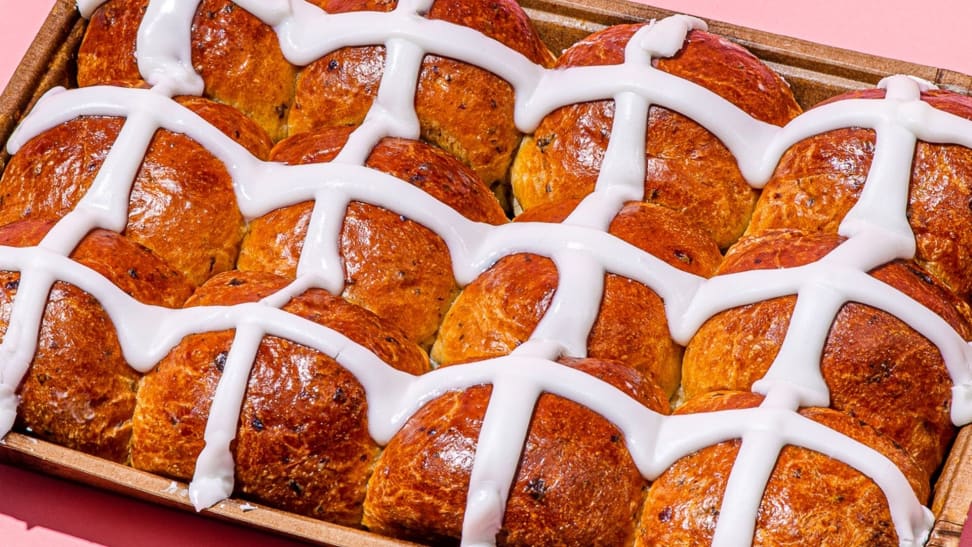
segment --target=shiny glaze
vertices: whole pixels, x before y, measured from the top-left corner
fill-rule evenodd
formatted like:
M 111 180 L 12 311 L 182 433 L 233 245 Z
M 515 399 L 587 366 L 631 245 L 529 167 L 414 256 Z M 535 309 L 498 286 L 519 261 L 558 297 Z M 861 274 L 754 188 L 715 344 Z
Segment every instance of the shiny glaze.
M 747 544 L 752 538 L 756 512 L 768 472 L 785 443 L 830 454 L 873 478 L 886 494 L 901 544 L 922 544 L 931 526 L 931 512 L 921 507 L 900 471 L 878 452 L 795 413 L 801 405 L 827 406 L 830 397 L 819 373 L 819 356 L 830 322 L 842 304 L 853 299 L 892 312 L 939 346 L 955 385 L 952 409 L 955 424 L 972 422 L 972 353 L 967 343 L 936 315 L 864 273 L 872 267 L 914 254 L 914 239 L 905 217 L 910 154 L 916 140 L 972 145 L 972 124 L 919 101 L 923 84 L 902 76 L 885 80 L 886 100 L 843 100 L 806 113 L 781 129 L 756 120 L 702 87 L 652 68 L 651 59 L 677 53 L 688 31 L 705 23 L 681 15 L 648 25 L 631 38 L 623 64 L 546 71 L 518 53 L 463 27 L 421 17 L 430 2 L 401 2 L 393 12 L 330 15 L 304 2 L 237 2 L 275 28 L 290 62 L 304 65 L 342 46 L 384 44 L 388 54 L 379 96 L 366 119 L 334 163 L 288 167 L 260 161 L 168 98 L 175 94 L 202 92 L 187 56 L 188 27 L 196 4 L 154 0 L 139 35 L 141 74 L 155 86 L 151 90 L 92 88 L 48 93 L 7 144 L 11 153 L 44 129 L 84 114 L 126 116 L 124 133 L 89 194 L 37 248 L 0 248 L 0 267 L 21 272 L 22 283 L 0 351 L 2 431 L 9 431 L 16 411 L 16 389 L 31 360 L 47 289 L 60 278 L 94 295 L 115 321 L 126 359 L 139 370 L 148 370 L 182 337 L 192 332 L 237 329 L 218 389 L 189 495 L 200 509 L 233 493 L 233 463 L 230 449 L 249 370 L 260 339 L 267 334 L 288 338 L 330 354 L 357 377 L 368 394 L 371 435 L 385 444 L 414 412 L 443 392 L 489 383 L 493 386 L 472 471 L 463 530 L 464 545 L 492 544 L 497 532 L 533 405 L 542 392 L 552 393 L 588 406 L 621 429 L 638 468 L 650 479 L 693 450 L 729 439 L 743 439 L 714 539 L 716 545 Z M 717 136 L 736 157 L 742 174 L 757 188 L 766 182 L 783 152 L 796 141 L 832 129 L 853 126 L 875 129 L 879 139 L 866 191 L 839 229 L 848 241 L 819 262 L 798 268 L 745 272 L 707 280 L 675 269 L 604 232 L 624 201 L 641 198 L 646 113 L 652 103 L 686 114 Z M 396 371 L 345 337 L 279 310 L 292 297 L 314 286 L 339 294 L 343 281 L 336 241 L 344 209 L 352 199 L 374 204 L 410 217 L 441 236 L 451 251 L 457 281 L 468 283 L 502 256 L 524 251 L 552 258 L 560 270 L 560 291 L 531 339 L 507 357 L 440 369 L 418 377 Z M 361 166 L 377 139 L 390 135 L 414 138 L 419 134 L 411 100 L 418 61 L 429 52 L 478 65 L 509 81 L 517 91 L 516 123 L 527 132 L 554 108 L 580 101 L 614 98 L 618 112 L 596 189 L 554 233 L 542 222 L 493 226 L 469 221 L 399 180 Z M 171 310 L 138 304 L 98 275 L 64 257 L 92 226 L 119 229 L 128 189 L 148 138 L 159 126 L 188 134 L 221 158 L 233 176 L 240 208 L 249 219 L 284 205 L 315 199 L 310 235 L 293 284 L 258 303 Z M 553 361 L 563 355 L 584 356 L 587 331 L 596 312 L 605 271 L 628 277 L 651 287 L 664 299 L 673 338 L 684 344 L 708 317 L 730 307 L 787 294 L 799 295 L 787 340 L 771 370 L 753 388 L 766 397 L 760 408 L 667 417 L 649 410 L 612 386 Z M 89 15 L 101 2 L 80 2 L 82 13 Z M 285 190 L 263 182 L 272 179 L 287 179 Z M 512 359 L 520 366 L 495 366 Z

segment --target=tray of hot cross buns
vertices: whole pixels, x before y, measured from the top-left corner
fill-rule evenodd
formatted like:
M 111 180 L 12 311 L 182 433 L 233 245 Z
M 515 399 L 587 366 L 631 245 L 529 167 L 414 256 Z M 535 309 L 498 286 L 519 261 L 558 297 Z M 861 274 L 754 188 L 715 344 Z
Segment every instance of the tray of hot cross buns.
M 58 2 L 0 101 L 0 333 L 0 455 L 3 461 L 321 545 L 958 545 L 972 495 L 968 424 L 972 419 L 972 79 L 964 74 L 846 51 L 623 1 L 514 0 L 83 0 Z

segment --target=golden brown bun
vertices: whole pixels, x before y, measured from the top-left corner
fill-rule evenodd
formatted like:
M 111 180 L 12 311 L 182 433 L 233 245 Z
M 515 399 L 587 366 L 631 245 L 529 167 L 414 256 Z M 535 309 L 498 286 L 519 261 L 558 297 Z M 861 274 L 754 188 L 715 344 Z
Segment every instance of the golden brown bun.
M 831 327 L 821 363 L 823 377 L 829 387 L 832 407 L 860 418 L 906 448 L 928 477 L 935 471 L 955 433 L 949 414 L 952 384 L 938 349 L 928 340 L 890 314 L 862 304 L 845 303 Z M 782 344 L 797 297 L 787 296 L 735 308 L 715 315 L 704 324 L 686 348 L 683 365 L 683 388 L 687 399 L 714 390 L 746 390 L 767 371 Z M 718 274 L 757 269 L 785 268 L 805 264 L 823 256 L 840 242 L 839 236 L 825 234 L 805 235 L 795 231 L 770 231 L 758 236 L 745 236 L 728 254 Z M 967 306 L 914 263 L 899 260 L 872 271 L 871 275 L 899 290 L 940 315 L 968 340 Z
M 507 82 L 480 68 L 429 54 L 423 61 L 416 92 L 415 105 L 420 124 L 422 138 L 450 152 L 475 171 L 497 194 L 502 194 L 500 183 L 507 180 L 507 172 L 521 137 L 513 122 L 514 97 L 512 88 Z M 326 55 L 303 69 L 298 76 L 295 103 L 289 118 L 291 135 L 327 125 L 357 125 L 362 122 L 376 95 L 384 64 L 384 46 L 377 47 L 347 48 Z M 540 40 L 531 23 L 515 0 L 436 0 L 428 14 L 428 18 L 443 20 L 473 28 L 519 52 L 538 64 L 550 65 L 554 58 Z M 331 13 L 358 11 L 389 11 L 395 7 L 396 1 L 382 2 L 368 0 L 322 1 L 315 2 Z
M 875 143 L 874 132 L 868 129 L 850 128 L 827 132 L 803 141 L 791 147 L 783 157 L 771 181 L 767 184 L 755 209 L 748 233 L 774 228 L 793 228 L 809 232 L 815 231 L 836 232 L 840 222 L 858 199 L 871 164 Z M 913 163 L 908 208 L 908 218 L 917 242 L 916 261 L 966 299 L 972 296 L 972 271 L 968 267 L 972 249 L 972 209 L 968 206 L 972 198 L 972 186 L 963 182 L 972 179 L 972 150 L 956 145 L 943 145 L 918 142 Z M 972 120 L 972 98 L 947 91 L 923 92 L 922 99 L 935 108 Z M 878 99 L 884 97 L 884 90 L 874 89 L 845 94 L 826 102 L 848 99 Z
M 35 435 L 61 445 L 118 462 L 127 462 L 136 388 L 141 375 L 130 367 L 123 356 L 113 322 L 97 300 L 76 286 L 60 281 L 55 283 L 48 297 L 34 358 L 19 388 L 20 403 L 17 424 L 20 429 L 29 428 Z M 142 303 L 178 308 L 191 295 L 192 287 L 181 275 L 144 248 L 113 232 L 95 230 L 82 240 L 70 257 L 94 270 Z M 0 245 L 17 247 L 36 246 L 53 223 L 25 221 L 0 227 Z M 19 272 L 0 272 L 0 329 L 6 332 L 20 280 Z
M 430 346 L 443 316 L 459 290 L 453 275 L 451 258 L 444 242 L 432 231 L 398 213 L 359 202 L 351 202 L 342 229 L 340 246 L 346 281 L 343 297 L 390 321 L 406 332 L 410 339 L 426 348 Z M 365 164 L 413 184 L 472 220 L 498 225 L 507 221 L 496 199 L 474 173 L 445 152 L 418 141 L 385 138 L 374 149 Z M 294 278 L 313 205 L 311 201 L 273 211 L 251 222 L 242 246 L 239 262 L 239 269 L 271 272 Z M 324 129 L 291 137 L 279 143 L 272 152 L 271 159 L 290 164 L 321 163 L 332 159 L 346 142 L 351 127 Z
M 749 219 L 757 195 L 743 179 L 731 153 L 707 130 L 684 116 L 654 105 L 650 111 L 646 148 L 645 200 L 670 207 L 701 223 L 723 249 L 741 235 Z M 614 113 L 614 101 L 594 101 L 560 108 L 547 116 L 531 136 L 525 138 L 512 168 L 513 193 L 521 208 L 527 210 L 540 204 L 585 196 L 593 190 L 609 140 Z M 718 93 L 752 116 L 768 123 L 783 125 L 798 114 L 800 109 L 785 82 L 748 52 L 720 37 L 700 31 L 691 31 L 684 48 L 674 58 L 657 60 L 657 68 L 687 79 Z M 572 46 L 559 59 L 557 67 L 616 64 L 622 62 L 626 43 L 642 25 L 619 25 L 605 29 Z
M 456 541 L 460 534 L 471 468 L 491 386 L 448 392 L 419 410 L 383 451 L 368 435 L 367 400 L 361 384 L 332 358 L 288 340 L 266 335 L 253 366 L 232 447 L 237 493 L 269 505 L 333 522 L 419 540 Z M 429 370 L 428 348 L 445 322 L 432 354 L 445 366 L 508 352 L 530 337 L 557 287 L 558 273 L 550 259 L 524 254 L 505 257 L 459 294 L 446 246 L 434 232 L 392 211 L 356 202 L 349 205 L 339 244 L 347 281 L 343 298 L 314 288 L 288 302 L 285 311 L 344 333 L 402 371 L 419 375 Z M 91 296 L 60 281 L 51 292 L 37 354 L 20 391 L 19 425 L 55 442 L 186 481 L 193 475 L 214 393 L 235 334 L 228 330 L 187 335 L 145 379 L 126 366 L 111 320 Z M 284 287 L 294 277 L 312 207 L 311 202 L 278 209 L 244 226 L 226 168 L 187 136 L 159 131 L 135 182 L 126 237 L 96 230 L 73 253 L 140 301 L 178 307 L 198 285 L 187 306 L 226 305 L 256 301 Z M 594 186 L 613 123 L 614 101 L 591 102 L 558 109 L 524 143 L 513 122 L 513 90 L 508 83 L 479 68 L 429 54 L 423 61 L 415 102 L 423 139 L 442 149 L 391 137 L 378 143 L 367 164 L 413 184 L 474 220 L 500 225 L 507 220 L 489 188 L 501 195 L 511 167 L 523 221 L 560 222 Z M 722 443 L 681 459 L 651 487 L 635 467 L 620 431 L 592 410 L 547 393 L 539 398 L 498 539 L 500 544 L 631 544 L 639 533 L 644 544 L 706 543 L 739 442 Z M 229 0 L 202 0 L 193 20 L 191 52 L 208 99 L 178 99 L 260 157 L 293 164 L 331 160 L 374 101 L 386 59 L 383 46 L 347 48 L 329 54 L 299 72 L 283 58 L 274 31 Z M 921 500 L 927 499 L 929 477 L 955 431 L 948 422 L 950 382 L 935 348 L 898 320 L 863 305 L 847 304 L 835 324 L 822 364 L 837 409 L 803 409 L 801 413 L 877 448 L 903 470 Z M 757 195 L 742 179 L 733 156 L 704 127 L 657 105 L 651 109 L 646 148 L 645 203 L 629 203 L 612 224 L 612 233 L 685 271 L 708 277 L 747 226 Z M 758 543 L 884 544 L 896 541 L 883 495 L 868 477 L 810 450 L 787 447 L 769 486 L 757 532 Z M 32 244 L 87 191 L 122 125 L 122 119 L 86 117 L 58 126 L 28 143 L 0 179 L 0 225 L 29 216 L 31 222 L 0 227 L 0 245 Z M 682 348 L 670 339 L 662 301 L 651 289 L 609 273 L 599 314 L 588 341 L 591 358 L 563 362 L 614 384 L 651 409 L 664 413 L 682 378 Z M 694 339 L 685 367 L 690 393 L 730 387 L 745 390 L 764 373 L 781 343 L 794 300 L 782 298 L 719 314 Z M 785 82 L 745 51 L 714 35 L 694 30 L 677 56 L 656 61 L 657 67 L 711 89 L 762 121 L 782 126 L 800 112 Z M 922 263 L 957 289 L 972 296 L 963 238 L 971 195 L 949 185 L 947 173 L 967 174 L 965 148 L 920 146 L 915 168 L 931 170 L 931 200 L 912 199 Z M 109 0 L 92 17 L 78 55 L 78 84 L 146 85 L 137 69 L 134 40 L 148 0 Z M 509 45 L 540 65 L 553 66 L 553 58 L 514 0 L 438 0 L 427 16 L 466 25 Z M 921 301 L 970 337 L 969 311 L 917 266 L 899 261 L 873 274 Z M 721 271 L 793 265 L 824 255 L 837 238 L 791 240 L 769 250 L 756 238 L 738 244 Z M 558 66 L 617 63 L 638 25 L 606 29 L 567 51 Z M 680 412 L 706 412 L 760 404 L 754 393 L 698 395 Z M 394 9 L 396 0 L 310 0 L 332 13 Z M 0 326 L 5 330 L 20 274 L 0 271 Z M 799 144 L 784 160 L 783 177 L 805 170 Z M 972 120 L 972 108 L 947 94 L 930 94 L 934 98 Z M 844 130 L 832 134 L 874 148 L 868 132 Z M 940 198 L 962 212 L 940 220 L 931 203 Z M 855 185 L 870 159 L 855 150 L 851 176 Z M 820 186 L 840 199 L 839 211 L 850 207 L 842 189 Z M 766 199 L 797 200 L 783 188 Z M 753 229 L 775 214 L 771 203 Z
M 844 463 L 808 449 L 787 445 L 782 451 L 768 483 L 759 511 L 753 545 L 816 545 L 836 547 L 861 546 L 898 546 L 898 541 L 884 494 L 872 480 Z M 739 449 L 739 440 L 733 440 L 708 447 L 679 460 L 652 483 L 640 520 L 637 546 L 688 545 L 707 545 L 711 542 L 729 475 Z M 878 451 L 895 463 L 908 480 L 919 500 L 924 502 L 929 494 L 929 487 L 908 457 L 889 440 L 858 420 L 832 409 L 808 408 L 800 411 L 801 415 L 846 435 Z M 720 392 L 705 395 L 688 403 L 675 413 L 682 414 L 755 407 L 761 400 L 760 396 L 747 392 Z
M 268 336 L 263 339 L 248 384 L 234 447 L 236 489 L 249 497 L 283 509 L 347 525 L 359 524 L 365 485 L 379 450 L 367 430 L 367 405 L 364 390 L 353 375 L 328 356 L 284 339 Z M 144 379 L 138 395 L 132 438 L 132 462 L 135 467 L 184 480 L 191 478 L 195 461 L 204 444 L 203 436 L 212 398 L 233 339 L 232 330 L 189 335 Z M 418 375 L 428 370 L 428 358 L 400 332 L 367 311 L 316 288 L 291 300 L 283 310 L 337 330 L 370 350 L 387 363 L 406 372 Z M 268 273 L 233 271 L 216 276 L 197 290 L 186 306 L 233 304 L 256 301 L 284 287 L 288 280 Z
M 646 483 L 632 461 L 619 430 L 599 415 L 574 402 L 549 394 L 542 394 L 535 408 L 526 444 L 508 500 L 503 525 L 496 542 L 501 545 L 594 545 L 618 545 L 630 540 Z M 378 533 L 436 543 L 459 538 L 473 458 L 492 386 L 478 386 L 459 392 L 450 392 L 432 401 L 417 412 L 384 449 L 369 483 L 363 524 Z M 669 401 L 659 388 L 620 363 L 595 359 L 567 359 L 562 362 L 614 385 L 648 407 L 666 414 Z
M 557 287 L 558 274 L 554 264 L 549 258 L 523 253 L 504 257 L 463 289 L 445 318 L 432 351 L 433 361 L 443 364 L 507 354 L 528 339 L 543 316 Z M 679 383 L 681 348 L 670 337 L 663 302 L 657 294 L 645 285 L 613 274 L 607 274 L 600 311 L 588 339 L 589 356 L 622 361 L 642 373 L 650 375 L 671 397 Z M 648 203 L 634 202 L 626 204 L 610 225 L 611 234 L 640 248 L 679 269 L 705 277 L 713 274 L 722 257 L 715 243 L 697 227 L 672 210 Z M 577 201 L 567 201 L 536 208 L 517 217 L 517 221 L 561 222 L 573 209 Z
M 205 83 L 204 96 L 235 107 L 254 120 L 275 140 L 285 137 L 287 114 L 293 101 L 296 70 L 283 56 L 274 30 L 229 0 L 202 0 L 193 21 L 191 34 L 192 44 L 191 52 L 193 67 Z M 78 53 L 78 83 L 81 87 L 126 82 L 130 85 L 142 82 L 135 55 L 135 47 L 138 28 L 146 9 L 147 0 L 110 0 L 92 14 Z
M 100 6 L 91 16 L 77 54 L 77 80 L 80 87 L 104 84 L 111 82 L 128 82 L 130 86 L 143 81 L 138 68 L 135 52 L 138 29 L 148 5 L 148 0 L 109 0 Z
M 236 260 L 244 227 L 229 174 L 222 162 L 202 146 L 185 135 L 159 129 L 152 139 L 130 195 L 128 223 L 124 235 L 152 250 L 197 285 L 213 274 L 232 268 Z M 59 219 L 73 209 L 91 185 L 124 123 L 123 118 L 91 117 L 77 118 L 48 130 L 27 142 L 9 162 L 0 182 L 0 225 L 23 219 Z M 199 98 L 180 98 L 181 103 L 245 146 L 257 157 L 266 157 L 271 143 L 263 131 L 233 108 Z

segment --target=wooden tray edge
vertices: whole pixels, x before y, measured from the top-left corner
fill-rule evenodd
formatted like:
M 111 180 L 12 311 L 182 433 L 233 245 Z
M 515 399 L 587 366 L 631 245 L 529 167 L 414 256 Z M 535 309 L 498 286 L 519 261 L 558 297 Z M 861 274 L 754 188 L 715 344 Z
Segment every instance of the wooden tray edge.
M 0 441 L 0 461 L 153 503 L 191 512 L 195 511 L 189 500 L 187 484 L 66 448 L 13 431 Z M 300 540 L 339 547 L 392 546 L 402 547 L 415 544 L 387 538 L 364 531 L 338 525 L 280 510 L 247 500 L 231 498 L 203 511 L 205 515 Z
M 5 143 L 22 117 L 28 112 L 43 93 L 54 87 L 70 83 L 70 74 L 77 48 L 83 36 L 84 26 L 73 0 L 57 0 L 0 96 L 0 144 Z M 5 145 L 0 151 L 0 173 L 5 166 L 8 156 Z
M 954 71 L 870 55 L 707 19 L 711 30 L 743 45 L 784 76 L 805 108 L 841 92 L 873 86 L 884 76 L 909 73 L 956 92 L 972 95 L 972 76 Z M 16 433 L 10 433 L 0 441 L 0 460 L 70 480 L 192 512 L 183 484 Z M 75 53 L 83 36 L 84 22 L 80 19 L 73 0 L 58 0 L 0 97 L 0 143 L 5 143 L 21 118 L 48 89 L 70 83 Z M 519 0 L 554 51 L 608 25 L 663 18 L 676 12 L 624 0 Z M 339 526 L 233 498 L 203 512 L 209 516 L 307 541 L 335 546 L 414 545 L 358 530 Z M 938 517 L 927 546 L 958 547 L 972 496 L 972 426 L 963 427 L 937 483 L 932 510 Z M 6 149 L 0 150 L 0 173 L 6 164 Z
M 841 92 L 875 85 L 884 77 L 896 74 L 906 74 L 918 77 L 950 90 L 965 94 L 972 94 L 972 76 L 955 71 L 872 55 L 744 27 L 702 17 L 709 26 L 710 30 L 742 45 L 776 69 L 790 82 L 799 101 L 805 108 Z M 550 47 L 558 53 L 567 45 L 588 34 L 609 25 L 664 18 L 677 12 L 625 0 L 520 0 L 521 4 L 538 24 Z M 811 86 L 822 85 L 826 93 L 815 92 Z

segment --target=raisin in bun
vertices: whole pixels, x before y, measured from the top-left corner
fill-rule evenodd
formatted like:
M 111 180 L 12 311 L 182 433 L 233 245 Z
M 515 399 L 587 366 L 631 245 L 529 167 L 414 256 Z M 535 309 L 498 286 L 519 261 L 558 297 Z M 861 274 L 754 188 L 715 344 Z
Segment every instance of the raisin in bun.
M 126 236 L 150 249 L 184 274 L 196 286 L 213 274 L 232 268 L 235 264 L 244 229 L 244 220 L 238 208 L 232 180 L 224 164 L 204 147 L 186 135 L 160 129 L 154 135 L 139 169 L 130 194 Z M 0 181 L 0 225 L 26 218 L 49 220 L 60 219 L 74 208 L 91 186 L 125 122 L 121 117 L 83 116 L 53 127 L 27 142 L 9 162 Z M 178 101 L 245 146 L 257 157 L 266 157 L 271 143 L 264 131 L 233 108 L 197 97 L 184 97 Z
M 429 229 L 399 214 L 374 205 L 353 201 L 347 209 L 340 235 L 340 249 L 346 281 L 343 297 L 368 309 L 403 329 L 411 339 L 426 348 L 430 346 L 444 314 L 459 290 L 453 274 L 449 251 L 442 239 Z M 417 187 L 474 221 L 502 224 L 506 218 L 497 200 L 471 170 L 446 153 L 419 141 L 385 138 L 374 148 L 366 162 L 368 167 L 390 174 Z M 242 246 L 239 262 L 239 269 L 267 271 L 294 278 L 313 208 L 313 202 L 303 202 L 275 210 L 251 222 Z M 345 143 L 352 128 L 325 128 L 291 137 L 277 144 L 271 155 L 272 160 L 293 164 L 321 163 L 333 159 Z
M 537 402 L 497 540 L 498 545 L 565 545 L 620 544 L 630 542 L 646 484 L 629 454 L 620 431 L 607 420 L 581 405 L 551 394 L 542 394 Z M 451 391 L 433 400 L 413 415 L 386 447 L 369 482 L 363 523 L 372 530 L 385 535 L 435 543 L 450 543 L 459 539 L 473 460 L 482 423 L 492 390 L 490 386 L 477 386 L 461 391 Z M 621 363 L 596 359 L 566 359 L 561 362 L 614 385 L 644 405 L 661 413 L 668 413 L 668 399 L 658 387 Z M 517 366 L 499 362 L 495 366 Z
M 204 96 L 236 108 L 251 118 L 275 140 L 285 137 L 287 130 L 287 115 L 293 101 L 296 70 L 283 56 L 275 30 L 229 0 L 201 0 L 193 20 L 191 35 L 191 53 L 193 68 L 205 83 Z M 78 53 L 78 83 L 81 87 L 122 82 L 132 85 L 142 82 L 135 53 L 138 30 L 148 4 L 147 0 L 108 0 L 92 14 Z
M 422 138 L 450 152 L 471 168 L 500 196 L 508 194 L 503 187 L 511 161 L 521 138 L 513 120 L 514 92 L 509 83 L 478 67 L 434 55 L 427 55 L 422 64 L 415 97 L 415 107 L 421 127 Z M 302 69 L 298 77 L 294 106 L 289 117 L 290 135 L 328 125 L 358 125 L 363 121 L 376 96 L 384 65 L 384 46 L 343 48 L 326 55 Z M 508 46 L 538 64 L 549 67 L 554 57 L 542 42 L 524 12 L 514 0 L 436 0 L 426 17 L 469 27 Z M 361 11 L 389 11 L 396 6 L 396 1 L 352 0 L 317 0 L 317 4 L 330 13 Z
M 893 546 L 899 544 L 884 492 L 867 476 L 835 458 L 805 448 L 789 445 L 783 448 L 766 486 L 756 519 L 753 545 Z M 635 546 L 674 545 L 709 545 L 719 518 L 727 482 L 739 452 L 740 441 L 731 440 L 702 449 L 678 460 L 651 484 L 638 526 L 639 536 Z M 890 440 L 846 414 L 826 408 L 805 408 L 800 414 L 878 451 L 899 468 L 922 503 L 928 498 L 929 486 L 908 456 Z M 713 392 L 686 403 L 675 414 L 686 414 L 755 407 L 762 401 L 760 396 L 746 392 Z
M 329 356 L 285 339 L 267 335 L 261 342 L 247 387 L 234 446 L 236 488 L 242 495 L 282 509 L 346 525 L 358 525 L 365 485 L 380 448 L 369 436 L 365 392 L 354 376 Z M 135 410 L 132 444 L 132 464 L 138 468 L 186 481 L 192 477 L 196 459 L 204 445 L 204 432 L 215 389 L 234 336 L 231 330 L 188 335 L 143 380 Z M 417 375 L 428 370 L 427 356 L 401 333 L 369 312 L 323 290 L 312 289 L 292 299 L 282 310 L 334 329 L 367 348 L 391 366 Z M 229 271 L 215 277 L 197 290 L 186 306 L 225 305 L 254 302 L 285 287 L 288 280 L 268 273 Z
M 646 148 L 645 200 L 677 209 L 702 224 L 722 248 L 728 247 L 744 230 L 758 195 L 741 176 L 734 157 L 717 138 L 695 122 L 677 113 L 658 106 L 652 106 L 649 113 Z M 593 191 L 609 141 L 614 114 L 614 101 L 604 100 L 568 105 L 547 115 L 531 136 L 525 138 L 511 170 L 514 196 L 520 208 L 524 211 L 543 203 L 582 197 Z M 698 30 L 689 32 L 685 45 L 675 56 L 655 61 L 657 68 L 708 88 L 759 120 L 782 126 L 801 112 L 786 83 L 751 54 L 723 38 Z M 626 43 L 642 25 L 611 26 L 568 48 L 558 61 L 557 67 L 617 64 L 623 62 Z
M 97 299 L 80 288 L 67 282 L 59 281 L 54 283 L 47 297 L 34 356 L 17 393 L 20 399 L 17 426 L 51 442 L 118 462 L 128 462 L 132 417 L 140 374 L 130 367 L 123 354 L 113 321 Z M 180 307 L 193 290 L 183 276 L 143 247 L 113 232 L 96 229 L 83 239 L 69 256 L 75 261 L 97 272 L 133 298 L 143 303 L 173 308 Z M 37 245 L 52 226 L 51 222 L 23 221 L 0 227 L 0 246 L 25 247 Z M 12 309 L 17 301 L 21 276 L 20 272 L 0 272 L 0 329 L 7 331 Z
M 820 231 L 835 233 L 842 219 L 858 200 L 871 166 L 875 148 L 875 132 L 869 129 L 845 128 L 820 134 L 795 144 L 783 156 L 772 178 L 765 187 L 757 204 L 748 232 L 753 233 L 772 228 L 793 228 L 809 232 Z M 958 145 L 918 142 L 912 164 L 908 209 L 908 219 L 917 243 L 916 261 L 964 298 L 972 297 L 972 274 L 968 264 L 972 251 L 972 234 L 967 228 L 972 222 L 972 187 L 964 181 L 972 180 L 972 150 Z M 922 101 L 937 109 L 972 121 L 972 98 L 943 90 L 922 92 Z M 882 88 L 847 93 L 823 103 L 854 99 L 882 99 L 886 94 Z
M 507 354 L 529 338 L 548 308 L 558 284 L 557 268 L 551 259 L 525 252 L 504 257 L 464 288 L 444 319 L 431 355 L 434 361 L 443 364 Z M 663 301 L 652 289 L 636 281 L 608 273 L 598 315 L 588 338 L 589 356 L 621 361 L 654 379 L 670 397 L 679 385 L 681 348 L 671 339 Z M 609 228 L 610 233 L 683 271 L 706 277 L 714 273 L 722 257 L 715 243 L 696 226 L 671 209 L 642 202 L 629 202 L 616 215 Z M 577 201 L 565 201 L 536 208 L 518 216 L 516 222 L 562 222 L 577 205 Z
M 832 407 L 860 418 L 905 448 L 928 478 L 938 466 L 956 432 L 950 420 L 951 381 L 938 347 L 895 316 L 867 305 L 849 302 L 841 308 L 829 331 L 819 368 L 829 389 Z M 686 399 L 714 390 L 746 390 L 766 373 L 782 345 L 797 296 L 785 296 L 727 310 L 710 318 L 687 345 L 683 365 L 683 387 Z M 836 234 L 805 234 L 787 229 L 744 237 L 729 252 L 717 275 L 749 270 L 796 267 L 820 259 L 842 241 Z M 912 261 L 895 261 L 869 272 L 872 276 L 900 291 L 938 314 L 965 338 L 969 338 L 968 306 Z

